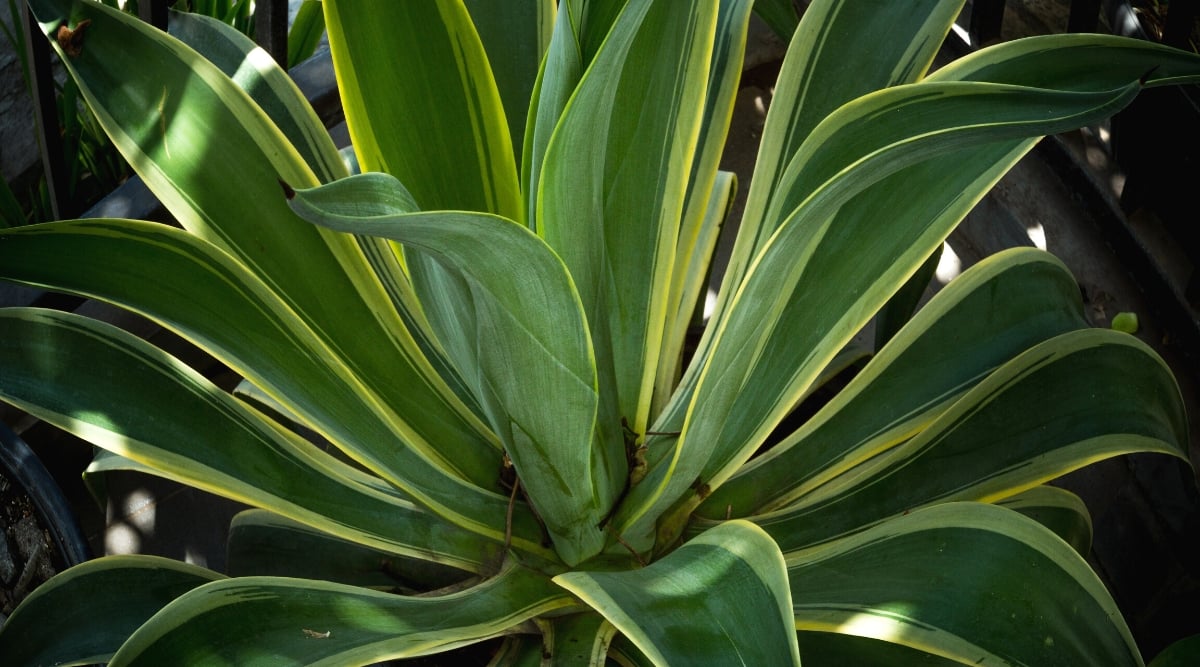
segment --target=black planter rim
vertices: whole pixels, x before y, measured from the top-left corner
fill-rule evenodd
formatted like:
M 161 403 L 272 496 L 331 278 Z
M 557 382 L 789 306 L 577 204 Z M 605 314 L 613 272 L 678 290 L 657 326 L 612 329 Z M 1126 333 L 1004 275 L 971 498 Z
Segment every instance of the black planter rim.
M 0 423 L 0 468 L 11 483 L 16 484 L 30 497 L 39 515 L 39 519 L 49 532 L 56 548 L 68 567 L 84 562 L 90 558 L 90 550 L 76 517 L 58 485 L 30 447 L 5 424 Z

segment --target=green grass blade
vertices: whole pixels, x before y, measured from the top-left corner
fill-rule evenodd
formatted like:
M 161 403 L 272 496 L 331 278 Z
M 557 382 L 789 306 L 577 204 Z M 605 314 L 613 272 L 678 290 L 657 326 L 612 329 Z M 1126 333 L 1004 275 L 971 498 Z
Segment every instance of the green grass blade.
M 140 556 L 111 556 L 94 559 L 62 572 L 39 587 L 7 618 L 0 630 L 0 653 L 10 665 L 83 665 L 108 661 L 126 639 L 144 622 L 177 597 L 203 584 L 222 579 L 223 575 L 171 559 Z
M 749 523 L 736 521 L 719 526 L 687 543 L 664 558 L 644 568 L 621 572 L 569 572 L 554 579 L 598 612 L 658 665 L 720 664 L 775 665 L 799 664 L 784 562 L 781 554 L 768 536 Z
M 1012 511 L 976 503 L 954 503 L 914 512 L 854 537 L 814 551 L 786 555 L 797 629 L 837 632 L 891 642 L 967 664 L 1092 665 L 1141 665 L 1140 655 L 1114 601 L 1083 558 L 1044 527 Z
M 528 619 L 573 604 L 571 598 L 542 575 L 519 567 L 512 567 L 466 591 L 435 597 L 408 597 L 320 581 L 267 577 L 242 577 L 202 586 L 177 600 L 143 625 L 115 655 L 111 666 L 291 664 L 322 665 L 367 664 L 440 652 L 494 636 Z

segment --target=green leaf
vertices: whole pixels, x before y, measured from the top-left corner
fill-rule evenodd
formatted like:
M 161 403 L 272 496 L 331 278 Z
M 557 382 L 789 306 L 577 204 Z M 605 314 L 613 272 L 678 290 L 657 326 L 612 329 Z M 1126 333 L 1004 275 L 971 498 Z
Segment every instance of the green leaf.
M 1001 43 L 978 51 L 957 60 L 931 74 L 928 80 L 984 81 L 1069 90 L 1100 91 L 1118 87 L 1135 78 L 1141 78 L 1146 87 L 1196 83 L 1200 54 L 1172 48 L 1151 41 L 1107 35 L 1076 33 L 1036 36 Z
M 403 182 L 424 210 L 450 209 L 489 212 L 520 221 L 524 219 L 516 172 L 516 163 L 501 99 L 482 44 L 464 4 L 457 0 L 379 3 L 366 12 L 362 3 L 349 0 L 323 0 L 334 65 L 352 142 L 364 171 L 387 172 Z M 308 184 L 286 180 L 300 188 Z
M 108 450 L 154 468 L 161 475 L 207 491 L 270 510 L 342 538 L 395 553 L 418 556 L 477 572 L 493 567 L 501 552 L 506 530 L 508 499 L 497 494 L 489 505 L 475 487 L 466 484 L 446 485 L 447 479 L 417 479 L 411 484 L 439 514 L 417 507 L 409 497 L 377 479 L 334 459 L 248 408 L 175 359 L 131 334 L 88 318 L 56 311 L 11 308 L 0 310 L 0 398 Z M 540 544 L 541 530 L 529 512 L 514 512 L 511 545 L 539 557 L 554 559 Z M 471 532 L 447 522 L 459 518 Z
M 1090 555 L 1092 543 L 1092 524 L 1090 514 L 1082 499 L 1070 491 L 1049 485 L 1040 485 L 997 502 L 997 505 L 1016 511 L 1034 520 L 1049 529 L 1070 545 L 1082 556 L 1086 558 Z
M 943 254 L 943 246 L 939 246 L 933 253 L 884 306 L 877 315 L 875 321 L 875 349 L 881 349 L 913 315 L 935 276 Z
M 419 558 L 404 557 L 339 539 L 302 524 L 263 510 L 247 510 L 237 514 L 230 523 L 227 554 L 227 572 L 232 576 L 284 576 L 293 578 L 316 579 L 407 594 L 421 593 L 443 588 L 462 582 L 468 578 L 468 573 Z
M 797 629 L 835 632 L 891 642 L 967 664 L 1092 665 L 1141 665 L 1139 653 L 1114 601 L 1083 558 L 1045 528 L 1015 512 L 979 503 L 952 503 L 914 512 L 827 547 L 786 555 Z
M 814 158 L 792 161 L 798 168 L 787 183 L 824 182 L 790 216 L 761 253 L 718 326 L 677 444 L 628 497 L 629 515 L 646 519 L 685 495 L 702 500 L 707 489 L 718 485 L 746 461 L 834 355 L 902 283 L 887 280 L 905 276 L 925 260 L 930 250 L 920 248 L 931 231 L 897 224 L 877 233 L 889 242 L 906 240 L 891 247 L 881 241 L 869 251 L 861 246 L 864 231 L 851 225 L 832 226 L 834 214 L 856 194 L 907 167 L 935 157 L 956 154 L 1018 137 L 1058 131 L 1107 116 L 1130 100 L 1140 85 L 1136 82 L 1106 93 L 1076 93 L 974 83 L 896 86 L 864 97 L 841 108 L 813 132 L 801 150 Z M 952 220 L 939 217 L 932 233 L 939 244 L 952 227 Z M 841 285 L 837 291 L 805 288 L 817 280 Z M 982 196 L 987 188 L 956 190 L 955 197 Z M 668 522 L 662 537 L 669 544 L 678 522 Z M 694 501 L 683 501 L 679 518 Z M 886 269 L 866 270 L 878 261 Z M 990 159 L 989 166 L 1005 161 Z M 691 431 L 704 436 L 688 438 Z
M 709 272 L 720 228 L 732 206 L 735 180 L 718 174 L 718 167 L 725 145 L 742 70 L 752 3 L 748 0 L 722 0 L 718 5 L 717 21 L 700 132 L 687 188 L 667 306 L 668 318 L 666 332 L 662 340 L 651 414 L 658 415 L 677 384 L 685 337 L 702 290 L 708 286 Z
M 831 479 L 916 435 L 963 393 L 997 367 L 1036 344 L 1060 334 L 1088 326 L 1077 286 L 1067 267 L 1049 253 L 1023 247 L 992 255 L 949 283 L 837 396 L 787 438 L 741 468 L 697 509 L 698 514 L 715 519 L 777 509 L 817 491 Z M 1001 306 L 993 296 L 999 292 L 1008 295 Z
M 769 27 L 784 41 L 789 41 L 799 24 L 800 20 L 792 0 L 755 0 L 754 5 L 755 13 L 766 22 Z
M 540 65 L 549 46 L 555 21 L 556 9 L 554 0 L 510 0 L 504 3 L 491 0 L 466 0 L 465 4 L 487 54 L 489 64 L 502 100 L 514 149 L 522 147 L 529 107 Z M 518 153 L 517 164 L 522 159 Z
M 997 501 L 1086 465 L 1116 455 L 1144 451 L 1186 457 L 1186 419 L 1179 390 L 1163 361 L 1134 337 L 1098 328 L 1066 333 L 1034 347 L 998 369 L 914 437 L 830 481 L 826 492 L 799 499 L 788 508 L 754 518 L 787 550 L 806 547 L 927 505 L 956 500 Z
M 677 271 L 673 279 L 670 309 L 674 313 L 667 323 L 668 329 L 663 341 L 663 350 L 656 376 L 655 396 L 652 413 L 661 412 L 661 404 L 671 397 L 679 382 L 689 332 L 702 323 L 714 256 L 723 226 L 731 211 L 736 193 L 737 181 L 735 173 L 722 171 L 717 174 L 702 217 L 685 220 L 691 229 L 680 229 L 690 235 L 689 243 L 680 243 L 675 266 L 685 270 Z
M 439 414 L 440 395 L 414 390 L 421 385 L 410 385 L 405 401 L 393 404 L 373 395 L 303 323 L 241 265 L 206 242 L 166 226 L 149 223 L 98 219 L 27 227 L 0 234 L 0 275 L 32 284 L 105 299 L 151 317 L 193 341 L 253 381 L 269 395 L 342 450 L 421 501 L 463 521 L 498 536 L 502 534 L 509 500 L 496 487 L 502 459 L 497 447 L 481 447 L 477 441 L 458 439 L 462 431 L 431 416 Z M 440 433 L 436 448 L 410 425 L 415 420 L 425 433 Z
M 540 637 L 528 635 L 510 635 L 504 638 L 487 667 L 542 667 L 544 648 Z
M 47 33 L 55 31 L 64 16 L 92 21 L 87 32 L 87 46 L 66 64 L 107 133 L 153 191 L 186 230 L 234 255 L 286 302 L 368 388 L 403 415 L 406 423 L 425 440 L 472 442 L 486 450 L 490 436 L 441 379 L 412 338 L 354 238 L 314 228 L 292 214 L 278 190 L 279 178 L 298 185 L 316 186 L 316 177 L 268 116 L 214 65 L 171 37 L 122 12 L 92 2 L 79 3 L 68 0 L 36 0 L 31 5 Z M 441 401 L 423 400 L 414 408 L 411 397 L 416 387 L 426 388 Z M 372 442 L 362 446 L 379 447 L 384 443 Z
M 289 69 L 294 67 L 314 54 L 325 31 L 325 27 L 322 3 L 318 0 L 303 0 L 298 9 L 288 33 L 288 42 L 287 65 Z
M 645 568 L 621 572 L 568 572 L 553 579 L 601 614 L 658 665 L 710 664 L 799 665 L 785 567 L 781 554 L 767 535 L 747 522 L 733 521 L 712 529 Z
M 521 483 L 550 532 L 562 557 L 571 565 L 596 554 L 603 546 L 604 536 L 598 527 L 611 508 L 624 476 L 622 450 L 592 449 L 598 402 L 596 371 L 587 324 L 570 275 L 551 249 L 524 226 L 497 216 L 466 212 L 417 213 L 404 186 L 387 174 L 372 173 L 351 177 L 316 189 L 295 191 L 290 202 L 294 210 L 309 221 L 338 230 L 385 237 L 422 251 L 464 286 L 466 300 L 445 306 L 446 319 L 431 318 L 440 340 L 480 402 L 520 476 Z M 496 289 L 507 284 L 514 289 Z
M 536 214 L 541 170 L 549 142 L 567 104 L 620 11 L 627 0 L 568 0 L 563 2 L 556 16 L 552 35 L 532 92 L 524 137 L 521 166 L 521 183 L 527 202 L 527 224 L 536 230 Z
M 108 661 L 126 639 L 144 622 L 177 597 L 203 584 L 222 579 L 223 575 L 170 559 L 140 556 L 108 556 L 89 561 L 64 571 L 43 584 L 27 597 L 0 627 L 0 653 L 10 665 L 82 665 Z
M 298 151 L 322 183 L 348 175 L 329 134 L 306 99 L 289 76 L 266 51 L 258 47 L 251 39 L 222 21 L 198 14 L 171 10 L 168 23 L 170 35 L 192 48 L 215 65 L 250 96 Z M 305 2 L 310 12 L 313 5 L 319 13 L 321 3 Z M 303 6 L 300 13 L 307 12 Z
M 1158 654 L 1150 663 L 1149 667 L 1187 667 L 1196 663 L 1200 658 L 1200 635 L 1194 635 L 1175 642 Z
M 716 17 L 716 3 L 682 3 L 665 0 L 632 0 L 622 12 L 568 105 L 549 144 L 539 187 L 537 230 L 564 260 L 579 290 L 591 328 L 599 369 L 614 368 L 614 377 L 600 376 L 603 393 L 615 391 L 619 413 L 635 432 L 645 432 L 667 315 L 668 300 L 686 188 L 702 118 Z
M 543 630 L 544 640 L 549 647 L 549 665 L 604 667 L 609 645 L 616 633 L 616 628 L 601 615 L 593 612 L 586 612 L 553 619 L 540 624 Z
M 436 597 L 407 597 L 325 582 L 271 577 L 243 577 L 201 586 L 174 602 L 140 628 L 113 658 L 112 666 L 217 665 L 270 663 L 329 665 L 364 664 L 436 653 L 495 636 L 527 619 L 575 604 L 572 599 L 540 574 L 512 566 L 495 577 L 464 591 Z
M 924 667 L 959 667 L 962 663 L 902 645 L 883 640 L 834 632 L 800 631 L 797 636 L 801 654 L 806 664 L 829 665 L 886 665 L 893 667 L 908 665 Z
M 758 156 L 739 234 L 726 275 L 726 286 L 722 291 L 722 303 L 733 296 L 747 269 L 783 220 L 764 219 L 765 212 L 793 155 L 820 121 L 842 105 L 858 97 L 889 86 L 915 82 L 925 74 L 963 4 L 962 0 L 918 0 L 888 7 L 851 0 L 838 0 L 818 3 L 805 12 L 790 42 L 763 132 L 763 149 Z

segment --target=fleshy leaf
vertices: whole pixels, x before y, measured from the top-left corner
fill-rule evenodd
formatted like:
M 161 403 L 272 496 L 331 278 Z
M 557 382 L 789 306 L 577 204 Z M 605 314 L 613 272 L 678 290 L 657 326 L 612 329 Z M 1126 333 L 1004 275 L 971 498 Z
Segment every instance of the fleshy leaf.
M 140 625 L 180 595 L 201 585 L 225 578 L 220 574 L 171 559 L 140 556 L 108 556 L 89 561 L 58 574 L 32 592 L 0 627 L 0 654 L 10 665 L 82 665 L 107 661 Z
M 445 305 L 446 318 L 430 318 L 441 342 L 476 395 L 520 476 L 520 481 L 554 539 L 558 551 L 568 563 L 576 563 L 599 552 L 605 539 L 599 527 L 614 501 L 624 474 L 620 467 L 611 473 L 603 456 L 623 463 L 621 451 L 592 450 L 598 403 L 596 371 L 587 324 L 569 273 L 551 249 L 524 226 L 497 216 L 466 212 L 416 212 L 404 186 L 389 175 L 371 172 L 291 195 L 291 207 L 310 221 L 342 231 L 381 236 L 422 251 L 464 286 L 465 301 Z
M 1050 531 L 1015 512 L 979 503 L 951 503 L 918 511 L 823 548 L 786 555 L 797 629 L 842 633 L 896 643 L 967 664 L 999 665 L 1020 664 L 1141 665 L 1140 655 L 1114 601 L 1084 559 Z
M 215 665 L 273 663 L 321 665 L 366 664 L 439 652 L 491 637 L 530 618 L 574 604 L 571 598 L 539 574 L 512 566 L 495 577 L 464 591 L 436 597 L 408 597 L 320 581 L 269 577 L 244 577 L 207 584 L 181 597 L 143 625 L 117 653 L 110 665 Z
M 731 521 L 710 530 L 645 568 L 621 572 L 568 572 L 554 579 L 606 618 L 657 665 L 710 664 L 799 665 L 783 557 L 767 535 L 745 521 Z

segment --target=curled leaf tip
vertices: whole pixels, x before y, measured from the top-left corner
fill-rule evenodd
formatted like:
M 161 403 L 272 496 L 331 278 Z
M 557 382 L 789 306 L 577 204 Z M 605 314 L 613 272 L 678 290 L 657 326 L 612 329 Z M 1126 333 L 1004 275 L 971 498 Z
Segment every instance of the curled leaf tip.
M 285 196 L 288 200 L 292 200 L 295 197 L 296 193 L 294 189 L 291 186 L 281 179 L 278 179 L 278 182 L 282 189 Z

